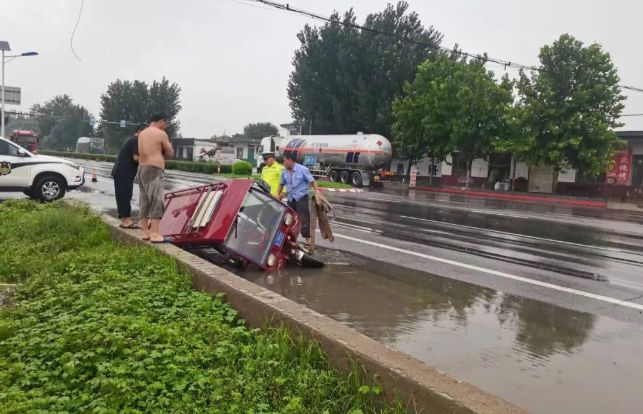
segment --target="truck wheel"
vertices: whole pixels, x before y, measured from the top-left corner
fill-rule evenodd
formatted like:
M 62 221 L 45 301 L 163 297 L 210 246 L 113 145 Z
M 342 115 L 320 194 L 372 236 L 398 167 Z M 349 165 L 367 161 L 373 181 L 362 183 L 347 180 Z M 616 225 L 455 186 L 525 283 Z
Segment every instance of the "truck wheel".
M 51 202 L 59 199 L 63 197 L 65 193 L 65 184 L 61 178 L 51 175 L 40 178 L 36 183 L 32 191 L 33 197 L 43 202 Z
M 341 183 L 348 184 L 349 182 L 350 175 L 348 171 L 341 171 L 340 175 L 340 179 Z
M 337 182 L 338 180 L 339 175 L 337 171 L 338 170 L 331 170 L 329 174 L 329 180 L 332 182 Z
M 351 184 L 355 187 L 361 187 L 362 185 L 362 177 L 361 173 L 356 171 L 357 172 L 353 172 L 351 176 Z

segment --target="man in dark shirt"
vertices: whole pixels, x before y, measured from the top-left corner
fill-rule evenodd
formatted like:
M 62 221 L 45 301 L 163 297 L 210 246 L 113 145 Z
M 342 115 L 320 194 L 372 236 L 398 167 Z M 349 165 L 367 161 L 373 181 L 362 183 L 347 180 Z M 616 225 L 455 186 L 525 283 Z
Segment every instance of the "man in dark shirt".
M 133 184 L 137 173 L 138 165 L 138 136 L 140 131 L 144 129 L 147 125 L 141 124 L 137 128 L 133 135 L 127 138 L 121 148 L 116 161 L 112 170 L 112 176 L 114 180 L 116 202 L 117 206 L 118 216 L 121 221 L 120 228 L 140 229 L 140 226 L 132 221 L 131 216 L 131 202 L 133 190 Z

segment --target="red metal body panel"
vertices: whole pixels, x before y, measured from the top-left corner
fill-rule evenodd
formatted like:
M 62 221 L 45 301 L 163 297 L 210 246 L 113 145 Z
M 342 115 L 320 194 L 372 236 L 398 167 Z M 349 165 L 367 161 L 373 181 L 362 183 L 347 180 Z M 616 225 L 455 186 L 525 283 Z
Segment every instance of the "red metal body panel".
M 166 195 L 166 210 L 160 224 L 160 232 L 165 236 L 173 237 L 173 244 L 184 247 L 211 246 L 220 251 L 229 253 L 246 261 L 253 263 L 266 270 L 280 269 L 292 255 L 300 229 L 300 222 L 295 212 L 265 192 L 255 187 L 253 179 L 239 179 L 227 182 L 215 183 L 189 189 L 172 192 Z M 247 221 L 247 215 L 261 210 L 265 213 L 259 215 L 259 220 L 256 228 Z M 274 256 L 274 264 L 267 265 L 268 260 L 263 259 L 259 262 L 259 255 Z M 264 201 L 251 205 L 246 204 L 247 195 L 251 201 L 258 197 Z M 217 200 L 215 207 L 208 210 L 208 200 Z M 238 231 L 240 227 L 240 232 L 230 237 L 230 241 L 226 243 L 226 239 L 231 231 Z M 285 224 L 284 215 L 292 216 L 289 225 Z M 257 196 L 248 196 L 250 191 Z M 239 211 L 245 205 L 243 213 Z M 253 252 L 258 254 L 243 254 Z

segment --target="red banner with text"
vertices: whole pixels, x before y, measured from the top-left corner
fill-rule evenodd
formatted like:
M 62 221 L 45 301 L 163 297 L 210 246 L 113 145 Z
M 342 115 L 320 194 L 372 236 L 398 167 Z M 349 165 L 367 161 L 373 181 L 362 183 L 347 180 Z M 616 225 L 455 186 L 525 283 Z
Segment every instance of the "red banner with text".
M 614 161 L 608 168 L 606 175 L 606 184 L 625 185 L 631 185 L 632 173 L 632 148 L 628 147 L 617 154 Z

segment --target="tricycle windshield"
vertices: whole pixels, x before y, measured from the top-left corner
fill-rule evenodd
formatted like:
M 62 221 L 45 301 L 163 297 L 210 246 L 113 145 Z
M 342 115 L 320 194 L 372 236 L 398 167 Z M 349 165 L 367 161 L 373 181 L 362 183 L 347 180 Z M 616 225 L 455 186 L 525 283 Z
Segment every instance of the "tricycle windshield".
M 259 190 L 251 188 L 248 192 L 240 208 L 235 222 L 228 233 L 224 245 L 233 252 L 247 260 L 259 265 L 263 265 L 271 248 L 273 241 L 283 219 L 286 209 L 285 205 Z

